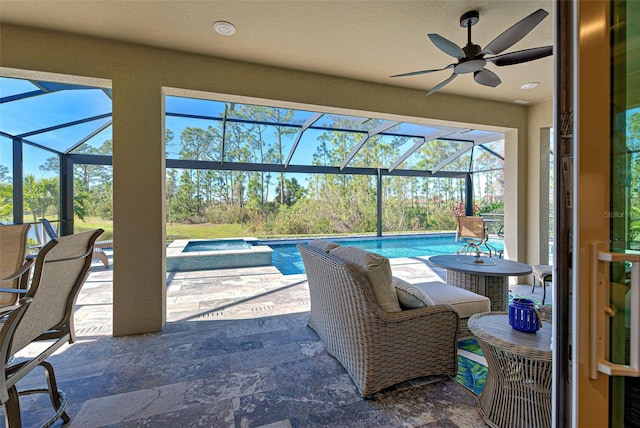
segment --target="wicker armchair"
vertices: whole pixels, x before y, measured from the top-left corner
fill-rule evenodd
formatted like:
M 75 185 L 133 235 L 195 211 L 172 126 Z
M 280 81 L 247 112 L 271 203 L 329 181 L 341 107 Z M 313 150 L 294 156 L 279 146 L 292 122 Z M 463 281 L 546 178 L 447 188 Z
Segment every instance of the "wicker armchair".
M 362 396 L 367 398 L 386 387 L 414 378 L 432 375 L 455 375 L 457 371 L 457 341 L 459 316 L 450 305 L 439 305 L 395 312 L 387 312 L 380 309 L 367 278 L 344 260 L 320 250 L 299 243 L 298 248 L 302 256 L 309 285 L 311 307 L 308 324 L 322 339 L 328 352 L 340 362 L 350 375 Z

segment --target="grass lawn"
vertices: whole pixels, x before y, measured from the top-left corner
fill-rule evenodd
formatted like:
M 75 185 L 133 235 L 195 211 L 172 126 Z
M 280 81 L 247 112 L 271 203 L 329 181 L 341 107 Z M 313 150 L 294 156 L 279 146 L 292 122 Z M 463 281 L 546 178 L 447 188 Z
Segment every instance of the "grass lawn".
M 227 238 L 251 236 L 249 232 L 245 233 L 243 229 L 242 225 L 234 224 L 230 225 L 205 223 L 206 224 L 184 224 L 174 223 L 171 225 L 167 225 L 166 236 L 167 241 L 172 241 L 178 239 L 204 239 Z M 84 221 L 76 219 L 74 223 L 75 232 L 81 232 L 101 228 L 105 231 L 97 240 L 108 240 L 113 239 L 113 224 L 111 220 L 104 220 L 96 218 L 91 218 Z
M 207 223 L 201 224 L 175 223 L 166 225 L 166 240 L 169 242 L 179 239 L 208 239 L 227 238 L 256 237 L 260 239 L 271 238 L 288 238 L 292 239 L 297 238 L 303 239 L 309 237 L 309 235 L 286 235 L 256 236 L 255 233 L 244 229 L 242 225 L 238 224 L 217 224 Z M 84 221 L 76 219 L 74 225 L 76 233 L 101 228 L 105 231 L 97 240 L 108 240 L 113 239 L 113 224 L 111 220 L 105 220 L 97 218 L 91 218 Z M 352 233 L 350 234 L 324 234 L 323 236 L 329 237 L 334 236 L 337 238 L 347 236 L 371 236 L 373 233 Z M 416 232 L 393 232 L 400 234 L 410 234 Z M 421 233 L 432 232 L 441 232 L 439 231 L 429 230 L 431 231 L 421 231 Z
M 113 225 L 111 220 L 105 220 L 97 218 L 90 218 L 85 221 L 76 218 L 74 221 L 74 233 L 78 233 L 96 229 L 101 228 L 104 230 L 103 234 L 98 237 L 98 241 L 105 240 L 113 240 Z
M 225 224 L 213 224 L 209 223 L 201 224 L 181 224 L 173 223 L 173 225 L 167 225 L 166 232 L 167 241 L 172 241 L 178 239 L 207 239 L 224 238 L 243 237 L 248 236 L 244 231 L 242 225 L 236 224 L 227 225 Z

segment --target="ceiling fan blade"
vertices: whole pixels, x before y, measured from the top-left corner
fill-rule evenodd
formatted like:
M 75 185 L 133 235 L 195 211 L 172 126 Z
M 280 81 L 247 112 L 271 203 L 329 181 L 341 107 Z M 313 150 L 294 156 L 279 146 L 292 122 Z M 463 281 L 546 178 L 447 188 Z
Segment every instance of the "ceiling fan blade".
M 451 64 L 441 69 L 434 69 L 418 71 L 400 74 L 389 76 L 392 77 L 401 77 L 417 75 L 440 71 L 455 67 L 455 64 Z
M 478 83 L 487 86 L 491 87 L 495 87 L 501 84 L 501 80 L 496 74 L 491 71 L 486 69 L 484 69 L 474 72 L 474 80 Z
M 553 46 L 543 46 L 545 47 L 540 47 L 517 51 L 484 59 L 493 63 L 498 66 L 513 65 L 535 60 L 549 56 L 553 54 Z
M 542 9 L 539 9 L 512 26 L 497 37 L 484 48 L 481 53 L 484 54 L 498 54 L 510 47 L 523 38 L 541 22 L 549 13 Z
M 428 96 L 437 91 L 452 81 L 457 75 L 456 73 L 453 73 L 450 77 L 429 90 L 424 96 Z
M 435 33 L 431 33 L 427 35 L 434 45 L 447 54 L 458 59 L 461 59 L 465 57 L 465 53 L 459 46 L 447 39 Z

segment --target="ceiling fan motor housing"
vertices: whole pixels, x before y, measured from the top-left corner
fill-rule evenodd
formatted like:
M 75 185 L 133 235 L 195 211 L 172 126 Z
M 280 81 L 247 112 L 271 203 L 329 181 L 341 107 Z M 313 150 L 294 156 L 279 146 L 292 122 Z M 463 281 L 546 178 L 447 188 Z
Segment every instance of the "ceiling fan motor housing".
M 483 57 L 485 56 L 480 54 L 483 49 L 478 45 L 471 42 L 471 26 L 475 25 L 479 20 L 479 12 L 474 10 L 467 12 L 460 17 L 460 26 L 468 29 L 468 43 L 462 49 L 465 55 L 465 58 L 461 58 L 454 68 L 456 74 L 464 74 L 479 71 L 486 65 L 486 61 Z
M 476 44 L 467 44 L 467 45 L 462 48 L 462 49 L 466 56 L 466 58 L 472 58 L 478 55 L 482 50 L 481 46 L 480 46 Z

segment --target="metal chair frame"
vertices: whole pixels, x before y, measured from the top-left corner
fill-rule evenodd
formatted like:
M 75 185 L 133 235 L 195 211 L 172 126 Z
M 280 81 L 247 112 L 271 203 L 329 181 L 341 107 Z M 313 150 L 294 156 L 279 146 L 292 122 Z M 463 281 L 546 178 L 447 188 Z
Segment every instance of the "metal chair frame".
M 5 410 L 5 420 L 7 428 L 20 428 L 22 424 L 19 397 L 27 394 L 47 393 L 55 410 L 54 414 L 42 427 L 49 427 L 60 417 L 65 423 L 71 420 L 66 411 L 67 399 L 64 393 L 58 389 L 53 367 L 46 359 L 67 343 L 73 343 L 75 339 L 73 316 L 75 303 L 79 292 L 87 277 L 91 264 L 94 243 L 103 230 L 97 230 L 51 240 L 40 250 L 35 260 L 35 266 L 32 281 L 25 295 L 13 309 L 5 314 L 4 321 L 0 326 L 0 401 Z M 34 389 L 18 391 L 15 384 L 38 366 L 43 367 L 47 383 L 47 389 Z M 16 362 L 13 356 L 33 342 L 48 341 L 48 346 L 35 357 L 21 358 Z

